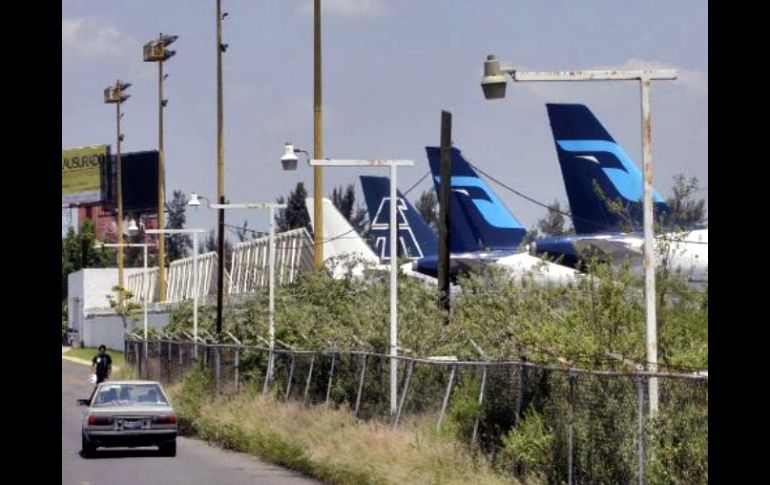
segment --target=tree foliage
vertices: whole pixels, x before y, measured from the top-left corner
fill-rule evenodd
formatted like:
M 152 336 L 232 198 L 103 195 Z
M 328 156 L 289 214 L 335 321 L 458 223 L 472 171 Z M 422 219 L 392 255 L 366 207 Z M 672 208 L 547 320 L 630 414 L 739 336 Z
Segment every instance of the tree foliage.
M 277 203 L 286 203 L 288 208 L 280 210 L 275 216 L 276 232 L 283 232 L 294 229 L 304 227 L 310 232 L 312 231 L 310 223 L 310 217 L 306 207 L 307 192 L 302 182 L 298 182 L 294 190 L 291 191 L 287 200 L 282 196 L 277 199 Z

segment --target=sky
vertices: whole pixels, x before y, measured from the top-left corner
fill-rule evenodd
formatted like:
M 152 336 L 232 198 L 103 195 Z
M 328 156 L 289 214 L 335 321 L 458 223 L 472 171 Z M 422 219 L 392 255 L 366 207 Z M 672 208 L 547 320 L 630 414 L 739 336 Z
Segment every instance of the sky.
M 545 108 L 547 101 L 587 104 L 636 164 L 641 167 L 640 94 L 637 82 L 543 83 L 509 83 L 506 99 L 485 101 L 479 84 L 487 53 L 520 70 L 576 70 L 614 68 L 677 68 L 678 80 L 652 82 L 654 185 L 664 198 L 670 195 L 673 175 L 698 178 L 702 197 L 708 197 L 708 7 L 706 1 L 502 0 L 322 0 L 323 154 L 329 158 L 393 158 L 414 160 L 416 165 L 398 170 L 398 187 L 404 192 L 429 171 L 424 146 L 439 145 L 441 109 L 453 115 L 453 142 L 471 162 L 518 191 L 545 203 L 567 200 Z M 158 144 L 157 63 L 142 63 L 142 46 L 161 32 L 180 36 L 171 49 L 178 53 L 165 64 L 165 137 L 167 199 L 174 190 L 216 196 L 216 2 L 212 0 L 62 0 L 62 148 L 115 143 L 114 107 L 103 104 L 102 90 L 119 78 L 133 84 L 123 112 L 124 152 L 156 149 Z M 313 29 L 312 0 L 223 0 L 223 42 L 230 45 L 223 57 L 225 156 L 225 193 L 230 202 L 268 202 L 287 195 L 300 180 L 312 194 L 312 169 L 301 162 L 297 172 L 282 172 L 279 161 L 285 141 L 312 152 L 313 124 Z M 493 189 L 525 227 L 532 228 L 546 210 L 490 182 Z M 328 196 L 334 187 L 354 183 L 363 207 L 358 175 L 387 175 L 387 169 L 329 168 L 324 170 L 324 193 Z M 226 222 L 266 231 L 267 211 L 229 212 Z M 216 211 L 203 208 L 188 211 L 188 227 L 215 228 Z M 407 196 L 414 202 L 422 191 L 433 187 L 427 177 Z

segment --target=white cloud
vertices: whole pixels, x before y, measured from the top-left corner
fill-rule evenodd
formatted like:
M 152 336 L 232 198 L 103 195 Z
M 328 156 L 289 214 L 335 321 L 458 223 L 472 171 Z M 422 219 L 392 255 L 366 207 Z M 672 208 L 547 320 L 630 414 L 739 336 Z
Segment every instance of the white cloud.
M 330 15 L 344 17 L 378 16 L 384 14 L 386 9 L 383 0 L 321 0 L 322 15 Z M 299 13 L 306 14 L 313 14 L 313 1 L 311 0 L 303 4 L 298 10 Z
M 100 25 L 95 21 L 82 18 L 62 18 L 62 52 L 88 59 L 98 59 L 119 56 L 127 54 L 132 44 L 132 40 L 118 31 L 115 27 L 108 25 Z

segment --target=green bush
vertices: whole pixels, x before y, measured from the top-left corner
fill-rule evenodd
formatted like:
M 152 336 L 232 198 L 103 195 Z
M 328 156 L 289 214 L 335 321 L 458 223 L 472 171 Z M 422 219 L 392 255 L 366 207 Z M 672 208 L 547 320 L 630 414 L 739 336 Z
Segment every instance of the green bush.
M 627 270 L 591 262 L 592 276 L 566 287 L 543 287 L 526 280 L 521 284 L 511 282 L 499 267 L 482 267 L 459 279 L 463 292 L 453 300 L 449 324 L 437 304 L 437 291 L 400 274 L 399 279 L 399 346 L 416 356 L 454 355 L 461 359 L 479 360 L 478 345 L 491 360 L 527 360 L 534 363 L 595 369 L 630 369 L 607 353 L 643 363 L 645 354 L 644 296 L 642 281 Z M 459 370 L 442 434 L 452 434 L 468 444 L 477 418 L 479 450 L 518 474 L 559 483 L 566 478 L 568 414 L 573 413 L 573 453 L 575 478 L 582 482 L 625 483 L 636 477 L 636 385 L 632 379 L 579 376 L 576 380 L 576 394 L 570 398 L 569 380 L 564 373 L 528 368 L 520 374 L 517 368 L 490 367 L 482 406 L 477 405 L 482 368 Z M 388 279 L 385 273 L 370 272 L 362 280 L 336 279 L 322 272 L 303 273 L 296 283 L 276 289 L 276 337 L 287 344 L 304 349 L 364 350 L 388 354 L 389 330 Z M 649 478 L 652 483 L 685 483 L 702 481 L 707 475 L 707 383 L 666 387 L 661 379 L 661 417 L 649 438 Z M 691 289 L 661 273 L 658 280 L 659 352 L 663 363 L 678 367 L 708 368 L 708 288 Z M 266 288 L 241 303 L 226 308 L 224 327 L 247 345 L 265 345 L 257 336 L 268 337 L 268 296 Z M 407 413 L 438 412 L 450 369 L 416 365 L 405 409 Z M 359 417 L 389 417 L 388 368 L 386 359 L 369 357 Z M 332 403 L 354 407 L 361 359 L 338 355 L 331 392 Z M 252 393 L 260 393 L 267 356 L 265 352 L 242 353 L 240 376 Z M 310 402 L 324 402 L 332 356 L 317 356 L 309 390 Z M 291 395 L 302 400 L 309 359 L 297 359 Z M 191 305 L 181 304 L 172 316 L 169 330 L 191 330 Z M 273 393 L 281 397 L 288 380 L 288 358 L 278 359 Z M 199 327 L 214 332 L 214 308 L 201 309 Z M 197 386 L 211 385 L 210 376 L 191 381 Z M 194 412 L 201 391 L 187 402 Z M 399 365 L 401 383 L 407 366 Z M 525 417 L 514 427 L 517 412 Z
M 505 471 L 516 470 L 516 475 L 530 476 L 538 478 L 543 478 L 543 471 L 550 465 L 552 447 L 554 440 L 553 432 L 546 424 L 542 415 L 536 411 L 530 411 L 525 413 L 519 426 L 511 429 L 503 440 L 503 447 L 498 456 L 498 466 Z

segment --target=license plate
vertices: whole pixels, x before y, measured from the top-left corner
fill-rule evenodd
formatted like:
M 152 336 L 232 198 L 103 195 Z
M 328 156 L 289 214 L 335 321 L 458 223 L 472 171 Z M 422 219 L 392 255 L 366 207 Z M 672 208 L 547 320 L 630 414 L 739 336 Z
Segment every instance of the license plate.
M 138 421 L 124 421 L 123 426 L 124 429 L 140 429 L 142 425 L 142 422 L 137 420 Z

